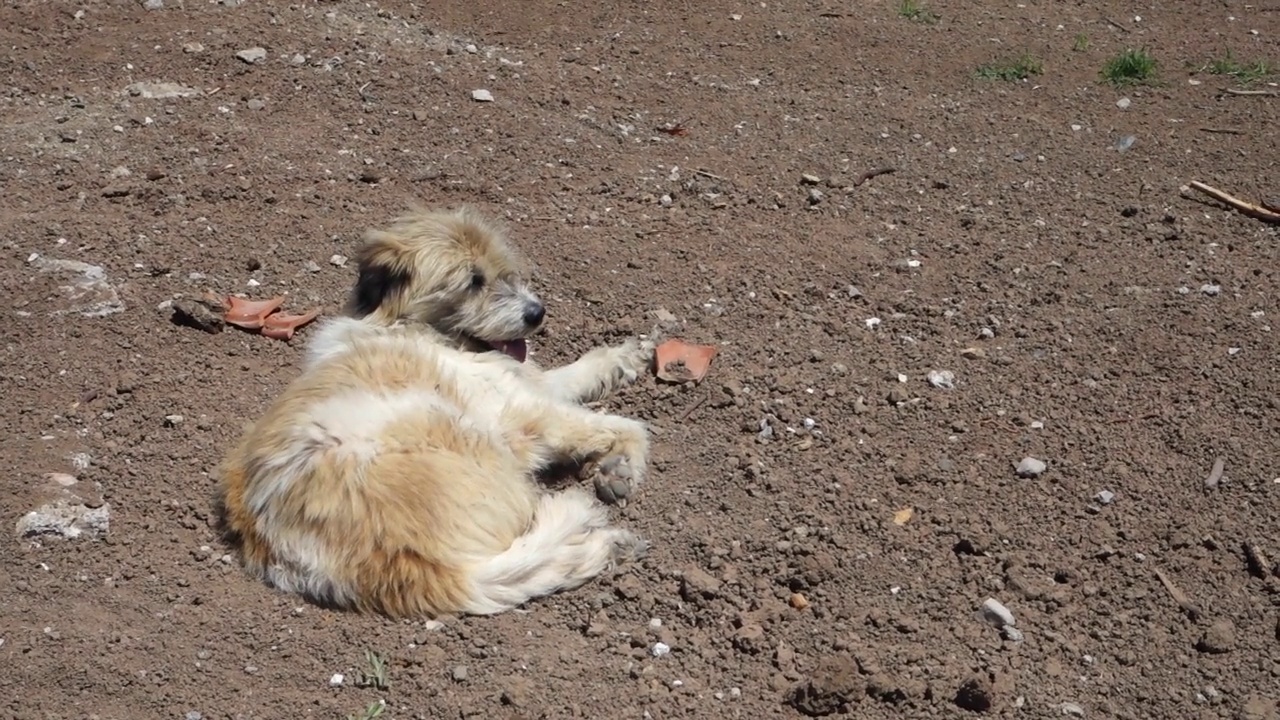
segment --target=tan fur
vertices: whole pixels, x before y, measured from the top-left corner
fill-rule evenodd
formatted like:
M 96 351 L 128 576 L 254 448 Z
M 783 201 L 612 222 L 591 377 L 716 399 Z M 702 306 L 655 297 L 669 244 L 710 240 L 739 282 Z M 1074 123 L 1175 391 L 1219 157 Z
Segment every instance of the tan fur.
M 547 371 L 491 349 L 533 334 L 542 322 L 541 302 L 527 285 L 525 266 L 498 226 L 469 210 L 447 212 L 416 209 L 384 230 L 370 232 L 358 257 L 359 275 L 344 316 L 323 322 L 310 341 L 303 371 L 229 452 L 219 472 L 223 520 L 248 572 L 272 585 L 330 605 L 399 617 L 502 612 L 535 598 L 580 585 L 618 564 L 641 556 L 648 545 L 628 531 L 607 525 L 607 509 L 582 487 L 553 492 L 539 484 L 535 475 L 554 461 L 597 460 L 614 484 L 630 488 L 642 480 L 647 458 L 647 429 L 639 421 L 589 411 L 582 406 L 635 379 L 650 363 L 652 343 L 633 340 L 621 346 L 597 348 L 574 363 Z

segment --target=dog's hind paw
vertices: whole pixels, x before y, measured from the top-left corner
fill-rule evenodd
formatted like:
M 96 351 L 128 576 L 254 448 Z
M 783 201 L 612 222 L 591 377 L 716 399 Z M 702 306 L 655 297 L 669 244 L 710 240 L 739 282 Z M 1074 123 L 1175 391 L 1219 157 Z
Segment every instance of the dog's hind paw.
M 641 374 L 650 368 L 653 362 L 656 345 L 650 340 L 641 340 L 637 338 L 632 338 L 616 348 L 616 370 L 618 383 L 622 385 L 628 385 L 635 382 Z
M 603 460 L 597 467 L 597 473 L 594 479 L 594 484 L 597 498 L 606 504 L 615 505 L 624 505 L 627 500 L 633 493 L 640 480 L 639 474 L 624 456 L 616 456 Z

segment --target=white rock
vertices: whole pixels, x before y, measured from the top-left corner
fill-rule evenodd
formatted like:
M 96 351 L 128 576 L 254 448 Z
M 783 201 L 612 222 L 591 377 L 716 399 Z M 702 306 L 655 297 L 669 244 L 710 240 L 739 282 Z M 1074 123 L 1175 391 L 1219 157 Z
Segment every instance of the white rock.
M 330 257 L 329 262 L 333 265 L 339 267 L 343 267 L 347 263 L 348 259 L 347 257 L 339 254 L 335 254 Z
M 1108 505 L 1112 503 L 1115 497 L 1114 493 L 1104 489 L 1095 495 L 1095 500 L 1102 505 Z
M 42 504 L 36 509 L 21 517 L 16 523 L 15 532 L 21 538 L 60 537 L 67 539 L 97 539 L 106 535 L 109 528 L 110 505 L 103 502 L 101 488 L 98 483 L 83 483 L 73 476 L 63 473 L 47 473 L 36 490 Z
M 935 387 L 942 389 L 954 389 L 955 385 L 955 378 L 954 373 L 948 370 L 933 370 L 928 373 L 927 378 L 929 383 Z
M 864 320 L 865 325 L 869 329 L 874 329 L 881 324 L 881 319 L 877 317 L 872 317 Z
M 1012 627 L 1016 626 L 1016 619 L 1010 610 L 996 599 L 992 598 L 988 598 L 981 606 L 981 612 L 983 619 L 997 628 Z
M 267 51 L 261 47 L 254 47 L 243 50 L 236 53 L 236 57 L 245 63 L 252 64 L 260 63 L 267 58 Z
M 663 657 L 671 652 L 670 646 L 665 643 L 657 642 L 651 647 L 650 652 L 653 657 Z
M 473 100 L 479 102 L 494 102 L 494 97 L 490 91 L 486 89 L 477 89 L 472 91 L 471 95 Z
M 1047 464 L 1040 460 L 1029 456 L 1023 458 L 1018 465 L 1016 471 L 1019 477 L 1028 478 L 1034 478 L 1039 476 L 1045 472 L 1047 468 Z
M 1125 109 L 1129 108 L 1131 104 L 1131 100 L 1126 97 L 1119 99 L 1116 103 L 1117 107 L 1121 109 Z
M 332 687 L 339 687 L 343 685 L 345 678 L 342 673 L 336 673 L 331 676 L 328 684 Z
M 181 98 L 197 96 L 202 94 L 200 90 L 172 82 L 137 82 L 126 86 L 125 90 L 131 95 L 141 97 L 145 99 L 160 99 Z
M 125 309 L 116 289 L 108 280 L 102 267 L 74 260 L 52 259 L 33 254 L 28 261 L 41 272 L 56 276 L 67 283 L 58 285 L 62 300 L 55 309 L 49 311 L 49 315 L 79 314 L 88 317 L 102 317 L 120 312 Z

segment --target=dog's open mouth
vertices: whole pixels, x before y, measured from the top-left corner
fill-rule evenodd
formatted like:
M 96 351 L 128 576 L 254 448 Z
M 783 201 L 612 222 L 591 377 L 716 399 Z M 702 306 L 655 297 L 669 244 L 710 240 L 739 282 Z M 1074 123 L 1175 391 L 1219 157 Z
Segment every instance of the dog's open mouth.
M 485 341 L 491 348 L 507 355 L 515 359 L 519 362 L 523 363 L 527 360 L 528 347 L 525 339 L 521 338 L 520 339 L 501 341 Z

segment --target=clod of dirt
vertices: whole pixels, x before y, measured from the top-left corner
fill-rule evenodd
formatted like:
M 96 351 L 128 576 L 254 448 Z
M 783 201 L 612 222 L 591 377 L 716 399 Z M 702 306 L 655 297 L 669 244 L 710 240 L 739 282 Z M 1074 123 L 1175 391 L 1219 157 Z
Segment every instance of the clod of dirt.
M 1033 457 L 1024 457 L 1017 466 L 1016 471 L 1017 475 L 1022 478 L 1037 478 L 1047 470 L 1047 463 Z
M 657 346 L 655 355 L 658 378 L 668 382 L 680 383 L 701 380 L 706 374 L 712 360 L 718 352 L 717 346 L 689 344 L 677 339 L 670 339 Z
M 788 703 L 799 712 L 811 716 L 825 716 L 848 711 L 849 707 L 859 702 L 866 693 L 865 683 L 858 674 L 856 666 L 852 659 L 844 656 L 829 656 L 821 660 L 811 675 L 793 687 L 788 696 Z
M 719 594 L 721 583 L 718 579 L 696 566 L 692 566 L 685 569 L 682 574 L 681 595 L 687 601 L 692 602 L 699 599 L 710 599 L 715 597 Z
M 236 57 L 242 61 L 249 64 L 256 64 L 264 61 L 267 57 L 267 51 L 261 47 L 255 47 L 243 50 L 236 53 Z
M 992 709 L 995 702 L 994 687 L 991 679 L 988 675 L 980 673 L 971 677 L 962 684 L 958 690 L 954 699 L 955 704 L 963 709 L 975 712 L 986 712 Z
M 1280 716 L 1275 700 L 1259 695 L 1249 695 L 1242 705 L 1239 715 L 1241 720 L 1277 720 Z
M 173 301 L 172 306 L 174 323 L 195 328 L 213 334 L 221 332 L 225 326 L 225 322 L 221 314 L 206 302 L 195 299 L 181 298 Z
M 1233 622 L 1228 619 L 1222 619 L 1214 622 L 1210 627 L 1206 629 L 1195 648 L 1203 653 L 1212 654 L 1221 654 L 1229 652 L 1234 649 L 1236 642 L 1236 634 Z
M 914 514 L 914 508 L 910 507 L 906 507 L 894 513 L 893 519 L 894 525 L 902 526 L 909 522 L 912 518 Z

